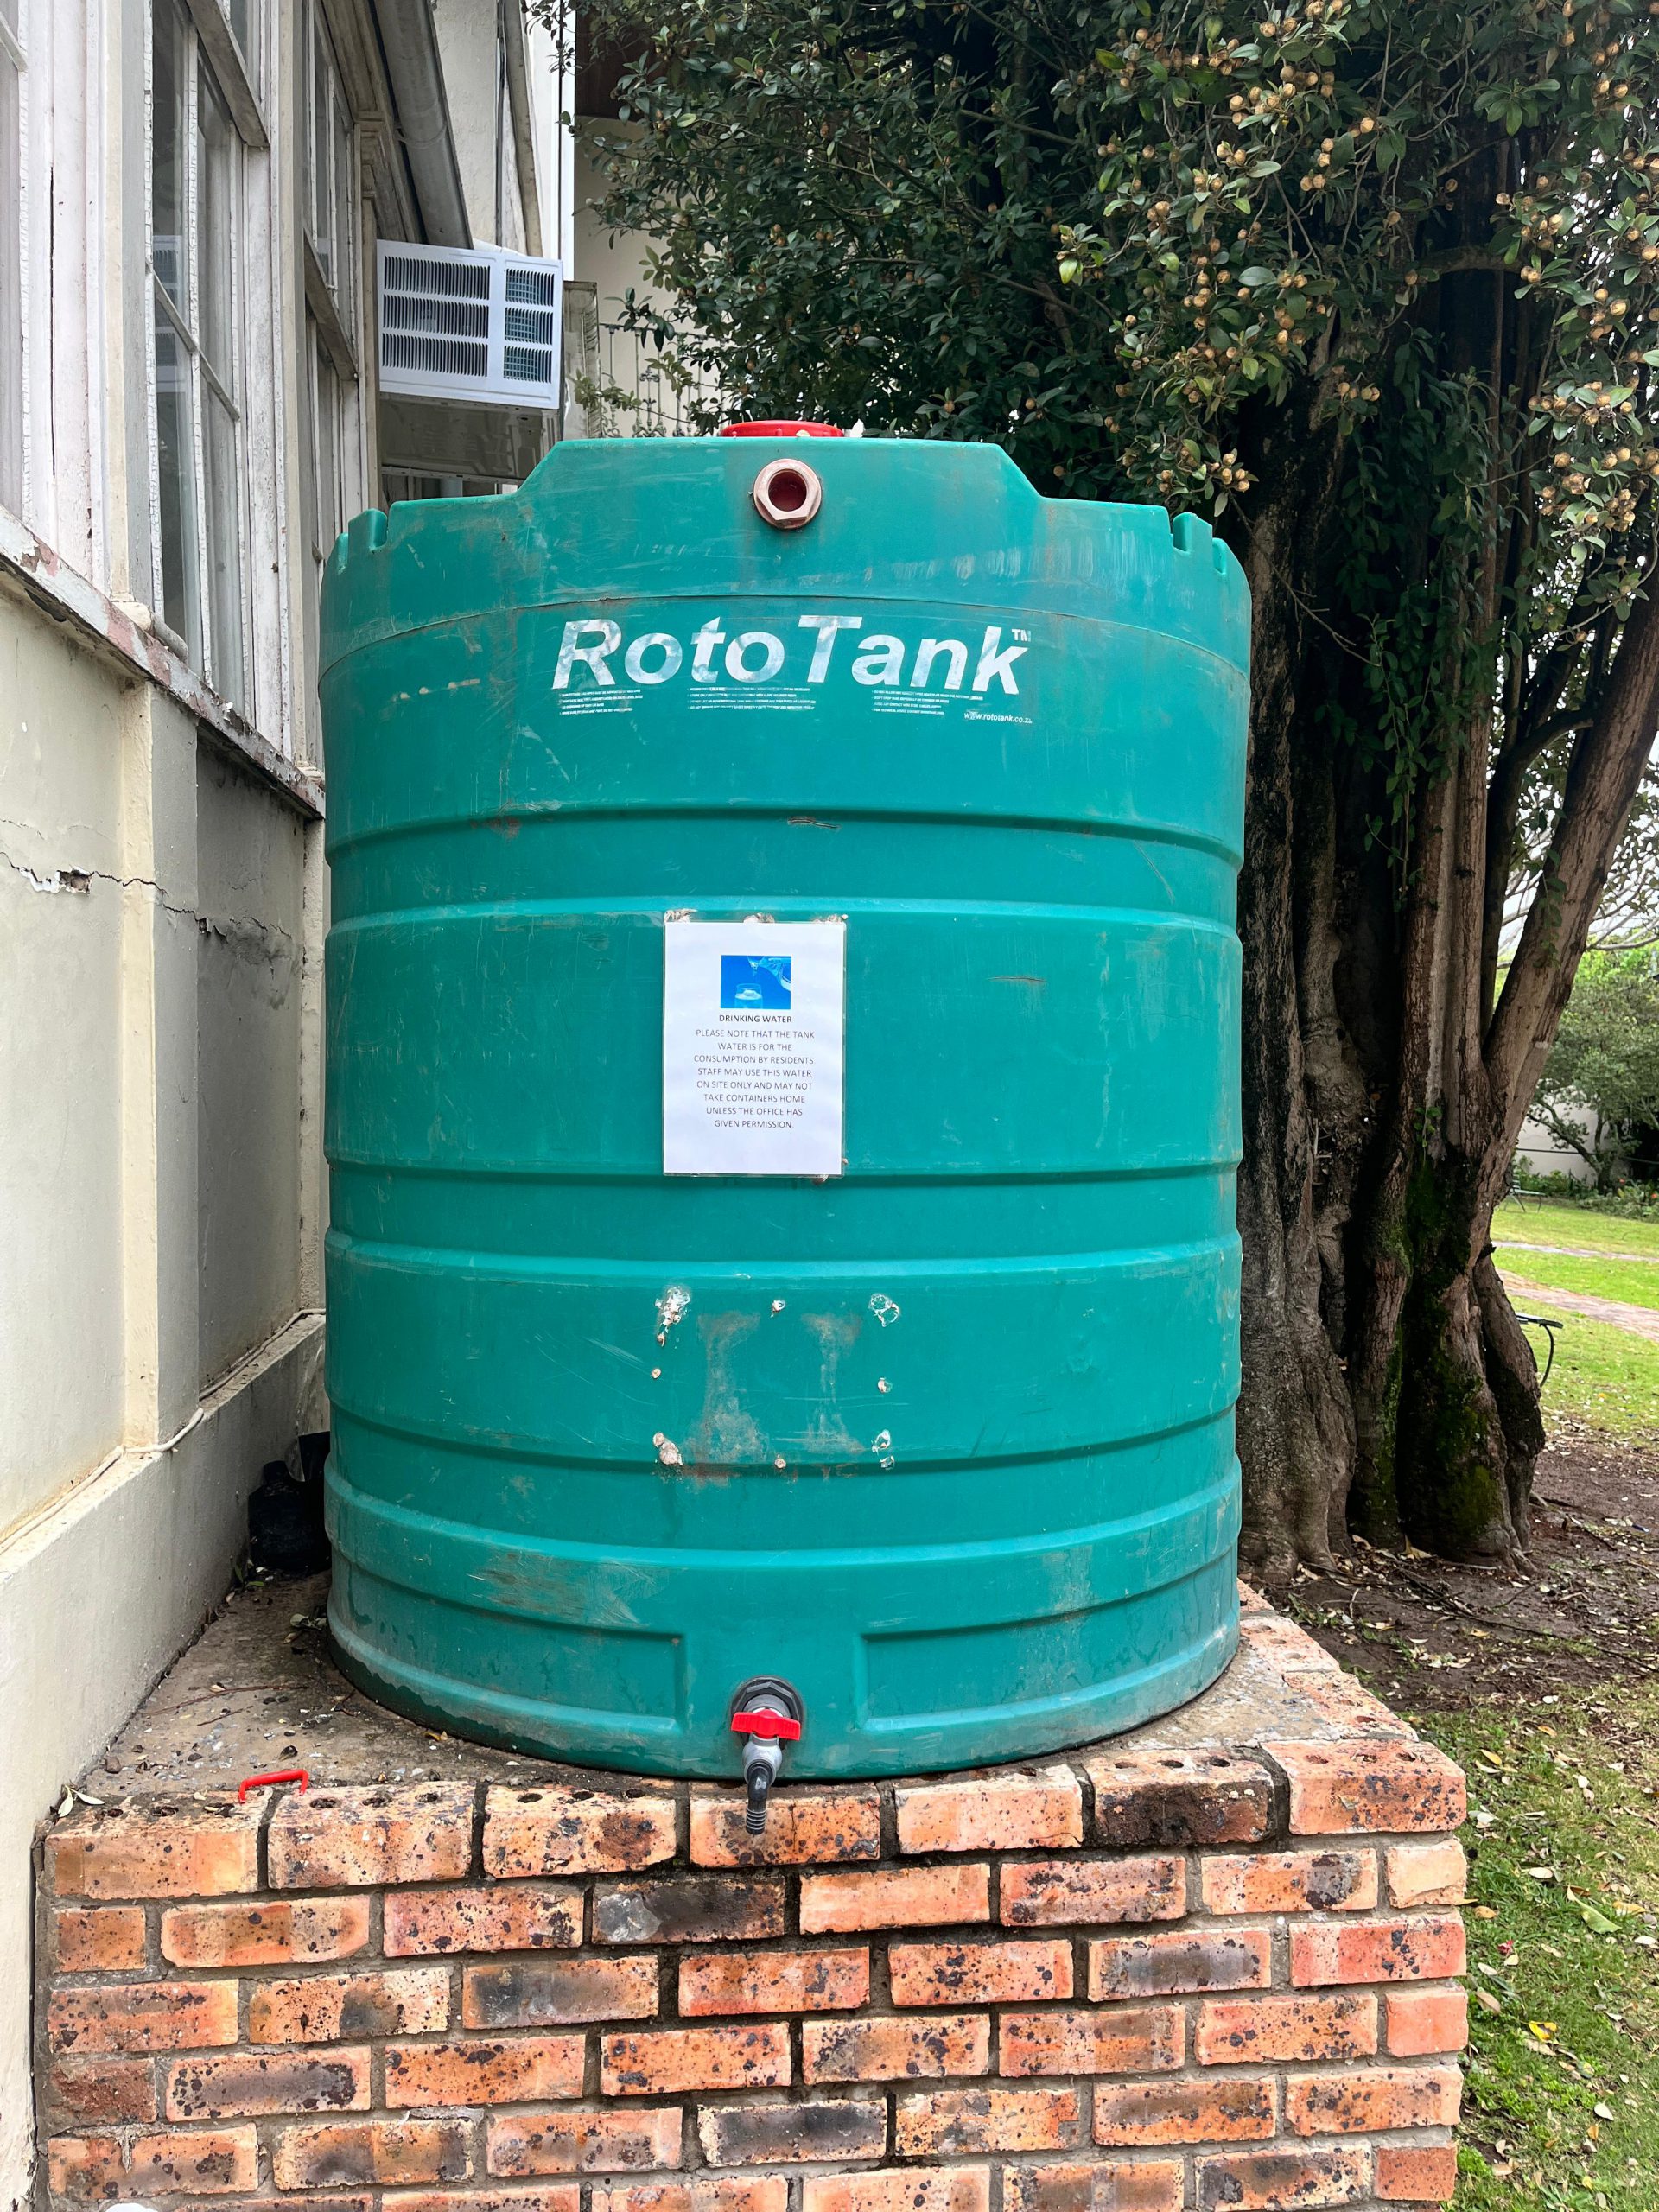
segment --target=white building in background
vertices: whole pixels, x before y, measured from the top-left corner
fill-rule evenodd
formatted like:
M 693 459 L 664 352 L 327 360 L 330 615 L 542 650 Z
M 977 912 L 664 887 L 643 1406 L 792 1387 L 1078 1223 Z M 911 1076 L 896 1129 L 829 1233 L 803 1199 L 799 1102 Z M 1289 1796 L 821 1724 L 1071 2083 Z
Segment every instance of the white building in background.
M 321 1378 L 320 958 L 327 900 L 315 690 L 318 575 L 344 518 L 391 496 L 493 487 L 523 475 L 557 429 L 537 376 L 556 376 L 546 270 L 523 272 L 516 328 L 529 403 L 446 404 L 380 392 L 376 242 L 424 245 L 556 254 L 544 161 L 556 150 L 547 46 L 507 0 L 0 0 L 0 2205 L 24 2199 L 29 2176 L 29 1896 L 32 1833 L 227 1589 L 260 1466 L 327 1422 Z M 465 297 L 448 365 L 467 371 Z

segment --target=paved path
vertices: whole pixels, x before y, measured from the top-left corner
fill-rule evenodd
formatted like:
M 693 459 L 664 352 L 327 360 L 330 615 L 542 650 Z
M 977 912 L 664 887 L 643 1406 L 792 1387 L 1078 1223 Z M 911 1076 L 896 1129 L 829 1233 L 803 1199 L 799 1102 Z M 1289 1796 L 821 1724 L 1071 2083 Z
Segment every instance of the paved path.
M 1559 1311 L 1610 1324 L 1659 1344 L 1659 1310 L 1586 1294 L 1566 1292 L 1522 1279 L 1505 1269 L 1502 1270 L 1504 1285 L 1512 1300 L 1537 1303 Z
M 1500 1251 L 1503 1249 L 1534 1252 L 1599 1260 L 1611 1260 L 1659 1266 L 1659 1255 L 1609 1251 L 1605 1249 L 1573 1247 L 1533 1243 L 1503 1236 L 1495 1240 Z

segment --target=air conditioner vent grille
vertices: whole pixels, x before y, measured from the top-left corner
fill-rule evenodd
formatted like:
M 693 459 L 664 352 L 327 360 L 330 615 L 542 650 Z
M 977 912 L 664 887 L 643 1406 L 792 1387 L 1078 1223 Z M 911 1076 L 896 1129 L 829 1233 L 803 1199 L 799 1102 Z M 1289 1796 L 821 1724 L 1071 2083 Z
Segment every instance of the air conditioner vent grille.
M 530 260 L 490 250 L 418 247 L 384 241 L 379 245 L 380 381 L 383 391 L 402 396 L 556 408 L 560 404 L 562 273 L 557 263 Z

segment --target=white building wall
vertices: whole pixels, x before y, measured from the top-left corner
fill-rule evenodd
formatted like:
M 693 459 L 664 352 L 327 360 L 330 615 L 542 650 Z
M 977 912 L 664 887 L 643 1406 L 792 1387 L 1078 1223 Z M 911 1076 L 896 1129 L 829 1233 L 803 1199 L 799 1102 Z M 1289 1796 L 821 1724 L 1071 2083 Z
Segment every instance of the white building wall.
M 419 236 L 370 0 L 263 0 L 258 85 L 234 84 L 241 179 L 236 219 L 245 712 L 231 711 L 160 621 L 150 208 L 152 0 L 16 0 L 24 137 L 17 175 L 0 174 L 0 223 L 16 224 L 24 281 L 22 491 L 0 517 L 0 2209 L 28 2201 L 32 2164 L 29 2028 L 31 1848 L 39 1826 L 221 1598 L 245 1538 L 245 1500 L 264 1465 L 328 1419 L 321 1380 L 321 950 L 327 906 L 315 714 L 313 351 L 317 276 L 307 264 L 303 119 L 317 8 L 353 113 L 350 223 L 368 273 L 374 236 Z M 378 502 L 372 299 L 359 283 L 342 336 L 336 498 L 345 515 Z M 493 179 L 495 114 L 453 101 L 462 170 Z M 497 0 L 443 0 L 461 48 L 494 55 Z M 188 0 L 211 67 L 234 58 L 214 0 Z M 523 236 L 518 170 L 510 159 L 505 205 Z M 493 230 L 493 180 L 477 234 Z

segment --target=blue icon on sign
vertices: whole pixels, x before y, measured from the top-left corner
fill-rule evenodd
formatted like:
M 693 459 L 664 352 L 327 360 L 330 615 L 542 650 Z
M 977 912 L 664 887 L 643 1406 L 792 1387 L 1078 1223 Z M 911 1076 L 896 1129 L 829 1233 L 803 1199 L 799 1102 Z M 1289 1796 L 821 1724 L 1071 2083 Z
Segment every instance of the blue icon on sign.
M 720 1003 L 721 1009 L 748 1011 L 789 1009 L 791 1003 L 791 957 L 721 955 Z

